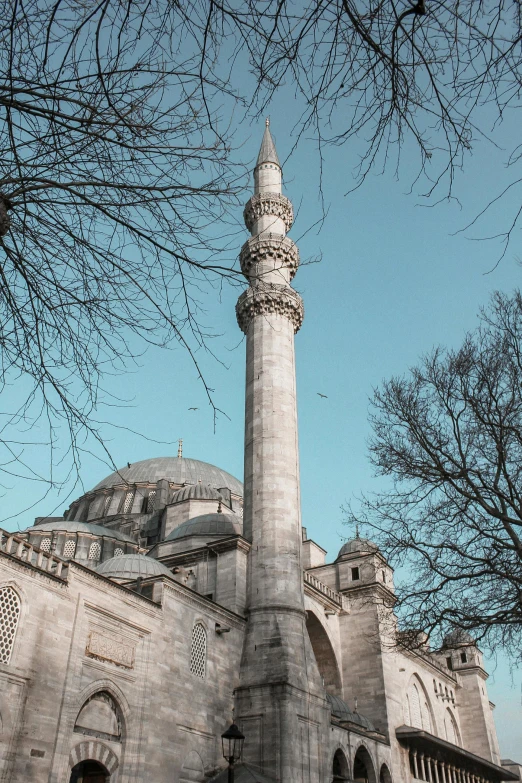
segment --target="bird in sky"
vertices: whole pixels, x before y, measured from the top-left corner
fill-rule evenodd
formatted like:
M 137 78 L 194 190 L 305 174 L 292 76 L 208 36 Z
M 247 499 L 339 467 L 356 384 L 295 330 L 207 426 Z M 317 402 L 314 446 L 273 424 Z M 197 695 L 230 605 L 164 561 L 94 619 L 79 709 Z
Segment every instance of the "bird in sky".
M 327 398 L 327 395 L 317 392 L 318 396 L 320 396 L 322 398 Z
M 193 411 L 200 409 L 197 407 L 191 407 L 187 410 L 195 410 Z

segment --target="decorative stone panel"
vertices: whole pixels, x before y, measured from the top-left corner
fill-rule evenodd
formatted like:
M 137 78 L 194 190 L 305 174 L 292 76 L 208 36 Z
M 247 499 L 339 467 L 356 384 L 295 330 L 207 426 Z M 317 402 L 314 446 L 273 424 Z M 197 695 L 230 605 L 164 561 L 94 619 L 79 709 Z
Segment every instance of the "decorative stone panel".
M 258 315 L 277 314 L 285 316 L 292 321 L 295 334 L 300 328 L 304 318 L 304 308 L 302 299 L 298 293 L 288 286 L 273 284 L 259 284 L 248 289 L 240 296 L 236 305 L 236 314 L 239 327 L 246 334 L 251 319 Z
M 109 661 L 119 666 L 131 669 L 134 667 L 134 659 L 135 651 L 133 646 L 124 642 L 124 640 L 115 635 L 103 634 L 94 630 L 90 632 L 86 648 L 86 655 L 93 658 L 104 661 Z
M 292 240 L 282 235 L 269 233 L 265 235 L 252 237 L 242 247 L 239 258 L 242 272 L 247 278 L 256 273 L 256 266 L 266 260 L 275 260 L 279 268 L 288 268 L 290 272 L 290 280 L 294 277 L 299 264 L 299 250 Z
M 247 203 L 244 210 L 244 220 L 247 228 L 250 232 L 255 222 L 265 215 L 270 215 L 276 217 L 281 218 L 285 224 L 287 233 L 293 225 L 294 216 L 292 204 L 289 199 L 281 194 L 275 193 L 261 193 L 253 196 Z

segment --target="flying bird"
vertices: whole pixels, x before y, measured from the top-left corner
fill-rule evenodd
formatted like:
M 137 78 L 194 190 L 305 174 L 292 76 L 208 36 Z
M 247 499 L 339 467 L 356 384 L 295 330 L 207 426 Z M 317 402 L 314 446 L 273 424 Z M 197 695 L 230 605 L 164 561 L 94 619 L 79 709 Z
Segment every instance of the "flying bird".
M 187 410 L 197 410 L 200 408 L 196 407 L 191 407 Z
M 323 394 L 318 392 L 317 394 L 322 398 L 327 398 L 327 395 Z

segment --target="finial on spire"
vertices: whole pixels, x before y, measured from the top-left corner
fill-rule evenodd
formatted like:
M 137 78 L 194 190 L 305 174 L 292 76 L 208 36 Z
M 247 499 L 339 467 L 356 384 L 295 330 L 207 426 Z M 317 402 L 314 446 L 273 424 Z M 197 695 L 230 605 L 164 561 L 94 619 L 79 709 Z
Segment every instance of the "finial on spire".
M 182 458 L 183 439 L 180 438 L 178 441 L 178 452 L 177 456 L 178 458 Z
M 270 117 L 268 116 L 265 120 L 265 126 L 268 128 L 270 125 Z
M 359 524 L 357 521 L 356 525 L 355 538 L 358 540 L 360 538 L 359 529 Z
M 222 505 L 221 498 L 218 503 L 218 506 L 217 513 L 222 513 Z

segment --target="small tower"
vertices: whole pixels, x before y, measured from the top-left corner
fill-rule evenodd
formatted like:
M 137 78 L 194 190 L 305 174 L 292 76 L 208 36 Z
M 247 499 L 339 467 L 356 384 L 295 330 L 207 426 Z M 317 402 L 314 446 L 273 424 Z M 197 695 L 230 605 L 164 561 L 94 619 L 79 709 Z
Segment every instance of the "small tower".
M 236 308 L 238 324 L 246 336 L 245 468 L 244 473 L 244 534 L 252 543 L 247 574 L 247 625 L 240 675 L 240 685 L 236 692 L 236 715 L 246 737 L 245 758 L 278 781 L 301 783 L 303 758 L 310 759 L 310 783 L 317 783 L 324 778 L 320 750 L 326 739 L 330 713 L 306 630 L 301 559 L 301 526 L 294 337 L 303 322 L 303 302 L 290 285 L 299 264 L 298 248 L 286 235 L 293 222 L 292 204 L 281 192 L 282 171 L 267 121 L 254 175 L 254 194 L 244 209 L 245 222 L 252 235 L 240 251 L 240 264 L 250 286 L 239 298 Z

